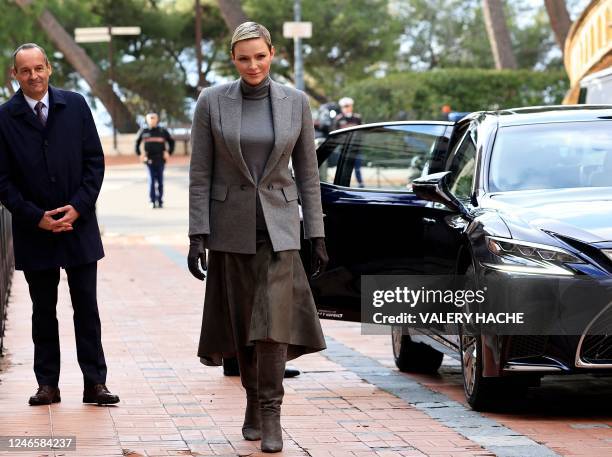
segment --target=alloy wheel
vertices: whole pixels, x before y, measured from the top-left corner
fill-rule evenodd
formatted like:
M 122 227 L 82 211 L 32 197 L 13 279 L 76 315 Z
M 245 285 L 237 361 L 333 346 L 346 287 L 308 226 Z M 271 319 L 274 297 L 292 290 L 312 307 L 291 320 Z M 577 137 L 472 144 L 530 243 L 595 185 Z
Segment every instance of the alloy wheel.
M 469 335 L 461 335 L 461 346 L 464 382 L 466 393 L 470 396 L 473 392 L 474 386 L 476 382 L 478 354 L 477 351 L 477 341 L 475 336 Z

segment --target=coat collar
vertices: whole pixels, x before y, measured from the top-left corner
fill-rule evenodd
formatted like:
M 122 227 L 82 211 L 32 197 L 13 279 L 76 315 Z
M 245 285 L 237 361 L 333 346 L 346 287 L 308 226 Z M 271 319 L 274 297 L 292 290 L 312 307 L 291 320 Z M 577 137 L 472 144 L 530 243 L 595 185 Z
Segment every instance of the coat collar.
M 38 130 L 44 130 L 44 128 L 32 110 L 29 106 L 21 89 L 19 89 L 7 103 L 10 112 L 12 116 L 16 116 L 25 115 L 25 120 Z M 52 111 L 56 108 L 62 107 L 66 105 L 66 101 L 64 96 L 60 90 L 50 85 L 48 90 L 49 96 L 49 102 L 47 127 L 52 120 Z
M 241 171 L 250 182 L 256 184 L 244 160 L 240 146 L 240 136 L 242 109 L 242 96 L 239 79 L 230 85 L 223 95 L 220 105 L 221 126 L 225 141 L 230 153 Z M 282 85 L 272 80 L 270 84 L 270 92 L 275 142 L 259 181 L 263 181 L 278 161 L 287 143 L 290 132 L 291 124 L 292 100 Z

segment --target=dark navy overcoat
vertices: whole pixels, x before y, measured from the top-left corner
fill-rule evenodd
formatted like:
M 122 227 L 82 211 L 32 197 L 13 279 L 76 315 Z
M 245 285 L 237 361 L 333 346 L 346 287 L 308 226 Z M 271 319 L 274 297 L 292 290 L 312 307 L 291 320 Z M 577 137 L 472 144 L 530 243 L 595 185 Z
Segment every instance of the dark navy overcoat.
M 104 173 L 104 159 L 103 152 L 91 112 L 84 98 L 79 94 L 49 86 L 49 111 L 45 128 L 27 103 L 21 90 L 0 107 L 0 202 L 12 213 L 14 249 L 16 268 L 23 270 L 39 270 L 51 268 L 76 266 L 96 261 L 102 258 L 104 254 L 95 212 L 95 204 L 102 184 Z M 81 215 L 73 224 L 74 231 L 55 234 L 37 227 L 45 211 L 68 205 L 72 205 Z

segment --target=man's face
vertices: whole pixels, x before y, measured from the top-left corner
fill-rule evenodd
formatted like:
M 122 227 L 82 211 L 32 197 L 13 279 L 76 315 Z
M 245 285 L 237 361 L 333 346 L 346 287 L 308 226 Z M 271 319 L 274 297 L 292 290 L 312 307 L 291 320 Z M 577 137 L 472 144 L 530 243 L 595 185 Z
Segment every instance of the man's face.
M 351 104 L 346 104 L 342 106 L 341 107 L 342 113 L 346 115 L 352 115 L 353 109 L 353 105 Z
M 12 70 L 12 75 L 18 82 L 24 94 L 33 99 L 37 100 L 41 100 L 48 91 L 49 79 L 52 73 L 50 65 L 46 62 L 43 53 L 38 49 L 32 48 L 22 50 L 16 55 L 15 66 Z
M 157 115 L 158 114 L 148 114 L 146 117 L 146 121 L 149 127 L 151 128 L 155 128 L 158 124 L 159 119 Z

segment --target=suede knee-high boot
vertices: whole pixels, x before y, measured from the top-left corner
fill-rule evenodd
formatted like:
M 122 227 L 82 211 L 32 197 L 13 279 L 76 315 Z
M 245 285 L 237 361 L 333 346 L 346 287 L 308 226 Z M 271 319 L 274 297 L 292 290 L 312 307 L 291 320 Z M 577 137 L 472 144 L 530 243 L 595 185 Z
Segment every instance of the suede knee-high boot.
M 258 391 L 261 416 L 261 451 L 266 452 L 278 452 L 282 450 L 283 444 L 280 418 L 281 406 L 284 393 L 283 384 L 284 373 L 287 354 L 287 344 L 263 341 L 256 341 Z
M 243 437 L 247 440 L 253 441 L 261 439 L 261 424 L 257 385 L 258 381 L 257 374 L 257 366 L 255 349 L 252 345 L 239 348 L 237 356 L 239 367 L 241 382 L 246 391 L 247 402 L 242 430 Z

